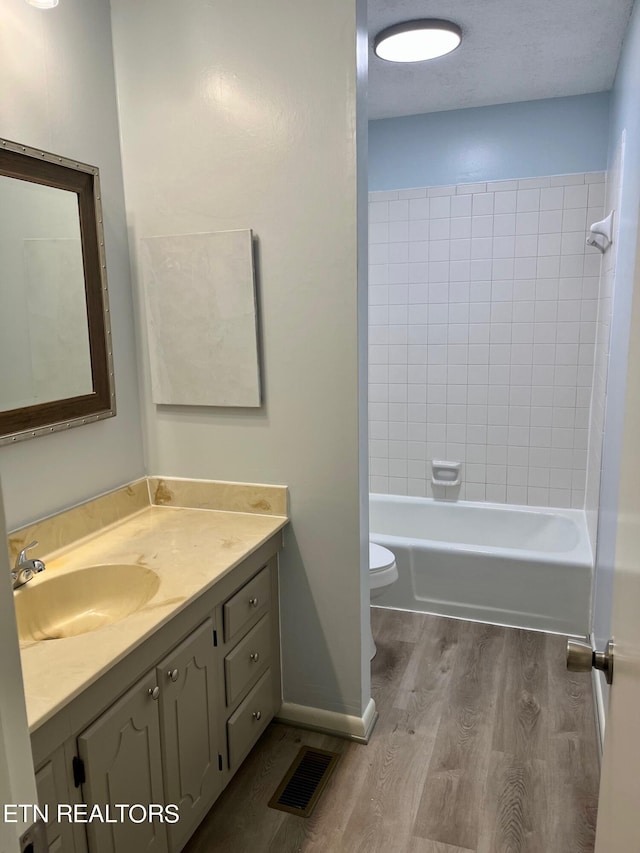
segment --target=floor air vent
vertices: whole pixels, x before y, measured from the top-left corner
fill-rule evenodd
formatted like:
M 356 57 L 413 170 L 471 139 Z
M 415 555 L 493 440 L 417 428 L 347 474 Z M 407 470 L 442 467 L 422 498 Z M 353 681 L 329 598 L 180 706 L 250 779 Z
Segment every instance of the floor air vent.
M 313 810 L 340 757 L 338 753 L 303 746 L 268 804 L 272 808 L 280 810 L 303 817 L 308 817 Z

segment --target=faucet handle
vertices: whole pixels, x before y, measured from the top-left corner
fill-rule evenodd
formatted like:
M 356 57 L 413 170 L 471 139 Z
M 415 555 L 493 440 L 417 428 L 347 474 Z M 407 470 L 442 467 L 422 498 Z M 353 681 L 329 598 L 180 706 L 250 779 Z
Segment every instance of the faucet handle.
M 16 568 L 18 568 L 26 562 L 26 555 L 27 551 L 38 545 L 38 540 L 34 540 L 22 550 L 20 552 L 16 560 Z
M 36 546 L 38 542 L 34 540 L 21 551 L 17 557 L 15 566 L 11 573 L 13 588 L 15 590 L 32 580 L 33 576 L 45 570 L 45 563 L 38 559 L 26 559 L 26 552 L 30 549 Z

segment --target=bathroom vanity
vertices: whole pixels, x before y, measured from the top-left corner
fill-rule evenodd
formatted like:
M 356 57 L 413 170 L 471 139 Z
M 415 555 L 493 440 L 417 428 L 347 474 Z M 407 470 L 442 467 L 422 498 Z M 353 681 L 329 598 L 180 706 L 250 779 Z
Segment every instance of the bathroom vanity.
M 40 805 L 48 805 L 51 819 L 47 827 L 49 850 L 76 853 L 127 853 L 131 851 L 180 851 L 281 705 L 277 556 L 286 522 L 286 489 L 149 478 L 10 536 L 12 557 L 32 539 L 40 537 L 39 553 L 48 569 L 15 593 L 27 707 Z M 55 820 L 58 805 L 78 803 L 104 808 L 105 804 L 179 806 L 180 821 L 158 820 L 75 823 Z M 93 615 L 83 611 L 81 571 L 106 577 L 117 567 L 126 584 L 126 567 L 131 567 L 131 594 L 138 608 L 113 622 L 107 593 Z M 31 612 L 27 596 L 45 589 L 49 582 L 53 613 L 41 614 L 34 594 Z M 141 603 L 137 579 L 150 572 L 158 579 L 156 590 Z M 55 584 L 63 583 L 65 604 L 56 604 Z M 87 618 L 108 621 L 97 628 Z M 98 598 L 105 584 L 95 583 Z M 79 579 L 74 604 L 73 580 Z M 140 807 L 133 817 L 144 817 Z

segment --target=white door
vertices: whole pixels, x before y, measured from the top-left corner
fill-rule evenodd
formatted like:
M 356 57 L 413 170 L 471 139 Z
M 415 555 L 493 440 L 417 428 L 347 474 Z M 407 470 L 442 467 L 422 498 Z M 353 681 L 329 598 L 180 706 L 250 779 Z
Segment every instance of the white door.
M 0 656 L 0 809 L 7 804 L 37 804 L 37 798 L 25 704 L 13 596 L 10 580 L 10 571 L 6 547 L 0 547 Z M 0 853 L 16 853 L 19 849 L 18 840 L 31 821 L 14 823 L 4 821 L 4 814 L 0 814 Z M 0 486 L 0 543 L 6 543 L 7 538 L 1 488 Z
M 637 260 L 634 286 L 623 439 L 617 534 L 612 625 L 615 644 L 613 684 L 611 690 L 605 737 L 596 842 L 596 853 L 640 853 L 640 497 L 640 264 Z

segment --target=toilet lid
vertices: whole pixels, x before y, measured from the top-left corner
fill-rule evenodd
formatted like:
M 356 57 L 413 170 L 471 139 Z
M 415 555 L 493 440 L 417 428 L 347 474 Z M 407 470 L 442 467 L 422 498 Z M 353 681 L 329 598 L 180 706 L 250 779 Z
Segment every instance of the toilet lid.
M 374 543 L 369 543 L 369 571 L 374 572 L 389 568 L 391 566 L 395 563 L 395 557 L 393 553 L 384 547 Z

